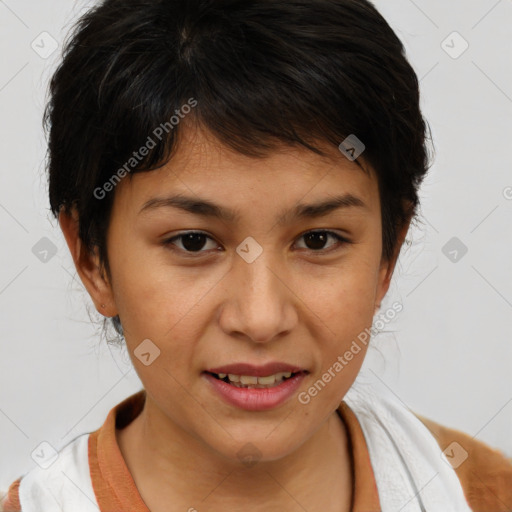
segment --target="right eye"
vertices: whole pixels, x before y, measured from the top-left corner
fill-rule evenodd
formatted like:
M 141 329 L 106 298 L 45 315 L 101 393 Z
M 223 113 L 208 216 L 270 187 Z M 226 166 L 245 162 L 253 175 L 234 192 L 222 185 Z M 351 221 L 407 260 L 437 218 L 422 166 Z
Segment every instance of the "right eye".
M 163 241 L 164 246 L 171 248 L 171 250 L 181 252 L 185 255 L 195 257 L 194 253 L 199 254 L 207 252 L 207 251 L 200 250 L 204 247 L 206 239 L 213 241 L 213 239 L 205 233 L 197 231 L 189 231 L 181 233 Z M 174 242 L 179 241 L 181 242 L 181 247 Z

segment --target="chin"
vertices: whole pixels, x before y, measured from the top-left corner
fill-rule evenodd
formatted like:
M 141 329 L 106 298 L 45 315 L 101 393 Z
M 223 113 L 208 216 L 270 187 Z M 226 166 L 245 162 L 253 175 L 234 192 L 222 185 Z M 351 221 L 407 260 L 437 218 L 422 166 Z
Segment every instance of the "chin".
M 275 427 L 275 425 L 260 436 L 250 435 L 242 435 L 234 437 L 229 444 L 216 447 L 212 446 L 215 450 L 232 463 L 240 467 L 252 468 L 259 463 L 276 461 L 285 458 L 299 448 L 304 440 L 298 439 L 282 433 L 280 435 L 275 432 L 269 438 L 269 435 Z

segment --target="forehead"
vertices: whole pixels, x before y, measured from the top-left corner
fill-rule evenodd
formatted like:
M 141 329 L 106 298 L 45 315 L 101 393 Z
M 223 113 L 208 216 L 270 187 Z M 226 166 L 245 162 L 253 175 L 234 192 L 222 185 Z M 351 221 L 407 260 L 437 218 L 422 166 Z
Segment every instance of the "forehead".
M 200 129 L 188 129 L 181 132 L 177 147 L 168 162 L 159 169 L 132 174 L 129 180 L 123 179 L 115 191 L 117 207 L 138 214 L 142 213 L 149 202 L 162 199 L 172 193 L 191 197 L 210 198 L 217 203 L 237 206 L 236 210 L 243 209 L 244 205 L 268 209 L 274 204 L 293 203 L 303 200 L 345 194 L 360 198 L 369 209 L 378 209 L 378 184 L 375 172 L 361 156 L 357 162 L 349 160 L 338 148 L 320 145 L 326 156 L 319 155 L 303 147 L 279 146 L 263 157 L 251 157 L 235 151 L 220 142 L 210 133 Z

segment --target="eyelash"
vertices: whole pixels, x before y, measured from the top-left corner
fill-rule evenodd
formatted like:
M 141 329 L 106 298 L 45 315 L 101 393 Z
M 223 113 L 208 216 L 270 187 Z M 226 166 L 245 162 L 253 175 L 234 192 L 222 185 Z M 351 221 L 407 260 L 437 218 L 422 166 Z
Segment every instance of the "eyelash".
M 192 234 L 203 235 L 208 239 L 212 240 L 214 239 L 202 231 L 186 231 L 172 237 L 162 242 L 164 246 L 172 248 L 171 250 L 180 252 L 184 254 L 188 257 L 197 258 L 203 253 L 209 252 L 204 250 L 196 251 L 187 251 L 176 247 L 172 247 L 174 241 L 184 237 L 184 236 Z M 353 242 L 332 231 L 326 230 L 311 230 L 313 231 L 308 231 L 299 236 L 299 239 L 304 237 L 309 234 L 314 233 L 325 234 L 334 238 L 341 244 L 338 249 Z M 315 254 L 326 254 L 338 248 L 330 248 L 328 249 L 320 249 L 318 250 L 308 249 Z

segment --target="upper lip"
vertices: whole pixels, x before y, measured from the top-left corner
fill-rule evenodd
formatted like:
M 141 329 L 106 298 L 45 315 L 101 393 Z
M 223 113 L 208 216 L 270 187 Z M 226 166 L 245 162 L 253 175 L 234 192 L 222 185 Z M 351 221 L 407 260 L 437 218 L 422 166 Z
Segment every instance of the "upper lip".
M 282 372 L 289 372 L 293 373 L 305 371 L 303 368 L 290 364 L 279 362 L 271 362 L 259 366 L 248 363 L 237 363 L 208 369 L 207 372 L 218 374 L 220 373 L 225 374 L 229 374 L 261 377 L 276 374 Z

